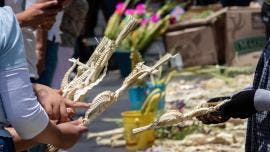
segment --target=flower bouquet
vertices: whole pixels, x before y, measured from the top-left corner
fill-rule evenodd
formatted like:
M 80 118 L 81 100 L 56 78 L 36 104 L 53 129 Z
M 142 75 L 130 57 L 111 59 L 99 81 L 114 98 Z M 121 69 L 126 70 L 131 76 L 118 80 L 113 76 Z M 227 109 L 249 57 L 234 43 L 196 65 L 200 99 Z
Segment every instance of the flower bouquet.
M 182 5 L 184 3 L 179 3 L 175 0 L 169 0 L 164 3 L 160 8 L 156 9 L 151 7 L 151 0 L 148 0 L 144 3 L 136 3 L 140 0 L 134 1 L 136 5 L 130 4 L 132 0 L 126 0 L 125 3 L 117 3 L 116 9 L 114 13 L 111 17 L 106 28 L 105 32 L 105 36 L 110 37 L 108 38 L 114 39 L 119 32 L 122 26 L 126 24 L 127 20 L 127 16 L 131 15 L 140 20 L 140 26 L 131 34 L 118 46 L 119 50 L 124 51 L 130 53 L 132 63 L 132 67 L 142 60 L 141 52 L 143 54 L 151 44 L 154 40 L 156 38 L 165 32 L 170 22 L 171 17 L 170 13 L 174 7 L 178 5 Z
M 156 38 L 165 32 L 170 22 L 171 17 L 170 13 L 173 8 L 178 5 L 177 0 L 168 0 L 163 2 L 163 5 L 159 5 L 162 6 L 154 10 L 151 0 L 146 0 L 146 2 L 141 4 L 139 0 L 135 1 L 127 0 L 123 3 L 117 3 L 116 9 L 114 13 L 111 17 L 106 28 L 104 35 L 112 39 L 115 39 L 121 29 L 127 22 L 130 15 L 134 17 L 140 21 L 140 26 L 136 29 L 118 46 L 118 50 L 114 54 L 121 73 L 121 76 L 124 77 L 130 73 L 130 72 L 137 63 L 143 61 L 142 55 Z M 134 106 L 130 107 L 134 110 L 139 110 L 146 96 L 146 87 L 145 82 L 141 81 L 137 81 L 136 85 L 135 85 L 128 90 L 129 94 L 129 98 Z

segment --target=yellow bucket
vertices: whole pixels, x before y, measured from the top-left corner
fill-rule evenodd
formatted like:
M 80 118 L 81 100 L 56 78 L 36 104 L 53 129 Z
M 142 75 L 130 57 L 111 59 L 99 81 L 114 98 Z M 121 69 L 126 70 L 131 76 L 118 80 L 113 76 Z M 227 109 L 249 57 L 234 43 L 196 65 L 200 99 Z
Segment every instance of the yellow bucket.
M 140 111 L 126 111 L 128 112 L 124 112 L 121 114 L 123 118 L 123 125 L 125 130 L 124 135 L 126 141 L 127 149 L 132 151 L 135 150 L 142 150 L 152 146 L 154 142 L 155 138 L 155 134 L 153 129 L 134 135 L 131 133 L 132 129 L 143 126 L 147 125 L 154 121 L 154 114 L 151 113 L 151 114 L 142 115 Z

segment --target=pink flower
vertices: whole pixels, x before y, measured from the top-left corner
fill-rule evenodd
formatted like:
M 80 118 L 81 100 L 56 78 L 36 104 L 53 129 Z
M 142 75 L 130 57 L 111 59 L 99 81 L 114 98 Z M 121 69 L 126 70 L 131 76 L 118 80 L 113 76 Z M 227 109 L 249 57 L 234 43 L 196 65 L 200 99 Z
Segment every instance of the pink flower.
M 137 12 L 133 9 L 127 9 L 125 12 L 126 17 L 127 16 L 129 15 L 133 15 Z
M 138 14 L 142 14 L 146 12 L 146 8 L 145 4 L 138 4 L 136 7 L 136 13 Z
M 151 20 L 153 23 L 157 23 L 159 20 L 159 16 L 156 14 L 155 14 L 151 16 Z
M 116 6 L 116 10 L 115 10 L 117 14 L 123 14 L 123 13 L 125 10 L 125 4 L 123 3 L 118 3 Z
M 172 11 L 170 14 L 172 14 L 170 15 L 176 19 L 176 21 L 179 21 L 181 16 L 185 13 L 185 11 L 182 7 L 178 6 L 176 6 Z

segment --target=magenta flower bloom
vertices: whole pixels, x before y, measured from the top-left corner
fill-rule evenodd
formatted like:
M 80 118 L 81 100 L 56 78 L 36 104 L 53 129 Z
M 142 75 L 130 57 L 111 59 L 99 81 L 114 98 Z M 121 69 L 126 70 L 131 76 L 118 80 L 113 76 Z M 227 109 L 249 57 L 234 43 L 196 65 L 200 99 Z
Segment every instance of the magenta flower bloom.
M 142 14 L 146 12 L 146 8 L 145 4 L 138 4 L 136 7 L 136 13 L 138 14 Z
M 153 23 L 157 23 L 159 20 L 159 16 L 156 14 L 155 14 L 151 16 L 151 20 Z
M 123 3 L 118 3 L 116 6 L 116 13 L 119 14 L 123 14 L 123 13 L 125 10 L 125 4 Z
M 137 12 L 133 9 L 127 9 L 125 12 L 126 17 L 127 16 L 129 15 L 133 15 Z

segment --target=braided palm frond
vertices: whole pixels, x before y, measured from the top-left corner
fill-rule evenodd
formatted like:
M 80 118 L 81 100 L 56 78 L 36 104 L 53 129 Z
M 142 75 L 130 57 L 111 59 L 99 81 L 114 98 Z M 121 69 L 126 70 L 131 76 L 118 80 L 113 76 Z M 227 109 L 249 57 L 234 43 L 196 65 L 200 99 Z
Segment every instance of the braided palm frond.
M 192 119 L 192 118 L 200 116 L 217 111 L 218 108 L 226 102 L 222 102 L 212 107 L 203 107 L 197 108 L 185 114 L 183 114 L 180 112 L 175 110 L 167 112 L 160 116 L 157 120 L 150 124 L 149 125 L 133 129 L 131 133 L 135 134 L 151 129 L 159 128 L 160 127 L 171 126 L 176 125 L 184 121 Z

